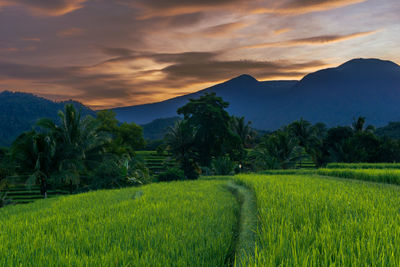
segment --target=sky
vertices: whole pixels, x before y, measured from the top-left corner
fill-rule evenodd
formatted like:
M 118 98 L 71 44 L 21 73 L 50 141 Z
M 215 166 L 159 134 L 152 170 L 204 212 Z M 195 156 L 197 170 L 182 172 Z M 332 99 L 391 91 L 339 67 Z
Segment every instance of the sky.
M 323 68 L 334 67 L 354 58 L 379 58 L 400 63 L 400 0 L 188 0 L 0 0 L 0 91 L 6 90 L 28 92 L 58 101 L 70 99 L 77 100 L 95 109 L 99 109 L 156 102 L 200 90 L 243 74 L 249 74 L 259 80 L 281 80 L 300 79 L 309 73 Z

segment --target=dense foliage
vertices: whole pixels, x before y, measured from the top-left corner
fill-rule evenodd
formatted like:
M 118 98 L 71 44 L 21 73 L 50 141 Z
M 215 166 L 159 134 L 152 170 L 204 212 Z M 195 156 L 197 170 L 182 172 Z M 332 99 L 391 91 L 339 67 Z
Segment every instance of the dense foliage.
M 400 222 L 399 211 L 400 201 L 398 197 L 399 191 L 398 186 L 384 186 L 376 184 L 323 178 L 318 177 L 294 175 L 290 176 L 242 175 L 234 177 L 236 181 L 245 184 L 256 193 L 259 223 L 255 232 L 257 236 L 255 256 L 243 258 L 242 266 L 392 266 L 400 266 Z
M 38 121 L 35 129 L 22 133 L 12 144 L 9 150 L 3 150 L 0 156 L 0 178 L 10 183 L 25 183 L 29 185 L 39 184 L 41 192 L 46 198 L 48 187 L 68 189 L 71 193 L 103 188 L 116 188 L 127 185 L 145 183 L 148 179 L 148 172 L 144 165 L 136 159 L 134 151 L 144 146 L 141 128 L 135 124 L 119 124 L 112 112 L 100 112 L 96 119 L 90 116 L 82 117 L 80 112 L 72 105 L 66 105 L 64 111 L 59 111 L 57 120 L 45 118 Z
M 272 169 L 285 169 L 294 167 L 306 157 L 309 156 L 317 167 L 323 166 L 331 162 L 339 162 L 352 163 L 363 162 L 367 163 L 392 162 L 400 162 L 400 141 L 386 137 L 380 137 L 374 134 L 375 129 L 371 126 L 365 127 L 365 118 L 360 117 L 350 126 L 339 126 L 328 129 L 324 124 L 320 123 L 313 125 L 307 121 L 301 119 L 292 123 L 285 127 L 262 137 L 259 143 L 251 155 L 253 162 L 253 170 Z
M 238 205 L 233 195 L 218 181 L 187 182 L 154 184 L 137 188 L 131 188 L 116 190 L 100 191 L 53 199 L 41 200 L 29 205 L 20 205 L 0 209 L 0 266 L 176 266 L 226 266 L 227 257 L 233 250 L 233 232 L 236 227 L 236 215 L 238 211 Z
M 184 172 L 186 178 L 191 179 L 197 179 L 202 169 L 212 169 L 216 170 L 215 174 L 230 174 L 234 164 L 233 162 L 239 163 L 245 160 L 246 154 L 245 147 L 248 147 L 254 136 L 254 131 L 251 129 L 250 124 L 245 122 L 244 118 L 237 118 L 230 116 L 226 110 L 229 104 L 213 93 L 209 94 L 207 93 L 197 99 L 190 99 L 189 103 L 178 109 L 177 113 L 183 115 L 183 120 L 177 122 L 174 127 L 171 127 L 165 138 L 168 149 L 179 163 L 181 168 Z M 217 169 L 223 163 L 228 170 Z
M 24 93 L 4 91 L 0 93 L 0 146 L 9 146 L 14 140 L 18 136 L 23 132 L 32 129 L 38 119 L 46 117 L 54 120 L 58 119 L 57 114 L 58 110 L 62 110 L 66 104 L 73 104 L 75 108 L 81 111 L 83 116 L 90 115 L 95 115 L 95 112 L 75 101 L 55 102 L 28 93 Z

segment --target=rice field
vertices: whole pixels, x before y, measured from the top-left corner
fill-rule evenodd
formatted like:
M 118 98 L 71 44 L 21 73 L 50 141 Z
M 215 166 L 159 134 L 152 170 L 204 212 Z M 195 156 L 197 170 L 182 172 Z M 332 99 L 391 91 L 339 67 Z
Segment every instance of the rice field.
M 382 183 L 386 183 L 400 185 L 400 170 L 396 169 L 320 169 L 315 172 L 320 175 L 331 176 L 348 179 L 353 179 L 366 181 Z
M 37 201 L 33 204 L 12 206 L 0 209 L 0 266 L 225 266 L 232 251 L 234 232 L 237 226 L 238 204 L 234 197 L 225 187 L 226 181 L 197 181 L 193 182 L 177 182 L 154 184 L 141 187 L 116 190 L 105 190 L 65 197 Z
M 329 163 L 326 168 L 337 169 L 400 169 L 400 163 Z
M 314 176 L 296 175 L 254 175 L 239 175 L 234 178 L 236 182 L 241 183 L 253 190 L 256 196 L 259 220 L 256 232 L 255 256 L 242 259 L 243 266 L 400 266 L 400 191 L 398 186 L 337 179 Z

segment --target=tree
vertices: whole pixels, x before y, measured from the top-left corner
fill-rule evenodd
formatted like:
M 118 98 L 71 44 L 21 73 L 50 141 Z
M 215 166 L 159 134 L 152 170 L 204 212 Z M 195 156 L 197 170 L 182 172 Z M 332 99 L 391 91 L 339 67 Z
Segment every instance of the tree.
M 251 122 L 246 123 L 244 117 L 232 117 L 232 125 L 233 131 L 238 137 L 239 135 L 242 145 L 246 148 L 250 148 L 253 141 L 256 135 L 256 133 L 251 127 Z
M 140 149 L 144 148 L 145 142 L 143 136 L 143 131 L 141 127 L 134 123 L 122 123 L 121 125 L 115 117 L 117 115 L 112 111 L 107 110 L 98 112 L 96 119 L 99 123 L 98 131 L 108 133 L 112 138 L 109 144 L 107 144 L 107 151 L 110 153 L 117 154 L 121 156 L 128 154 L 133 157 L 134 151 Z
M 375 131 L 375 127 L 371 126 L 373 125 L 368 125 L 365 129 L 364 127 L 366 120 L 366 118 L 361 116 L 356 120 L 354 118 L 354 121 L 352 125 L 353 130 L 357 133 L 364 132 L 364 131 L 369 132 L 373 132 Z
M 233 133 L 230 126 L 231 119 L 228 113 L 225 109 L 229 106 L 229 103 L 225 102 L 214 93 L 206 93 L 206 94 L 197 99 L 192 99 L 184 106 L 178 109 L 178 114 L 184 115 L 184 118 L 190 126 L 196 129 L 195 142 L 197 153 L 198 151 L 199 161 L 202 166 L 210 166 L 211 158 L 229 154 L 232 159 L 241 154 L 236 152 L 241 149 L 240 138 Z
M 43 119 L 38 122 L 38 126 L 52 138 L 56 142 L 57 146 L 55 157 L 57 164 L 57 171 L 55 174 L 59 181 L 69 186 L 71 193 L 77 186 L 83 182 L 82 179 L 88 179 L 88 171 L 95 169 L 102 158 L 102 153 L 105 153 L 104 146 L 109 142 L 109 138 L 98 130 L 99 124 L 95 119 L 89 116 L 82 119 L 80 113 L 71 105 L 65 105 L 65 111 L 59 111 L 60 124 L 48 119 Z
M 299 153 L 300 151 L 297 140 L 293 137 L 287 132 L 282 130 L 278 130 L 272 134 L 265 137 L 261 143 L 255 150 L 253 154 L 256 160 L 260 166 L 267 166 L 271 168 L 280 168 L 285 169 L 290 168 L 295 166 L 297 162 L 301 159 L 302 155 Z
M 316 163 L 316 154 L 318 153 L 317 149 L 318 141 L 319 141 L 316 135 L 316 129 L 318 128 L 313 127 L 311 123 L 302 118 L 298 121 L 296 121 L 292 123 L 288 126 L 288 130 L 291 136 L 297 139 L 298 141 L 298 145 L 304 148 L 306 153 L 312 157 L 314 162 Z M 318 130 L 322 130 L 322 128 L 320 129 Z M 301 161 L 300 159 L 300 163 L 301 165 Z M 320 127 L 320 125 L 317 126 Z
M 165 137 L 166 143 L 170 151 L 180 165 L 181 168 L 184 172 L 185 177 L 190 180 L 197 179 L 199 175 L 199 168 L 197 164 L 197 154 L 195 150 L 195 143 L 196 129 L 190 125 L 187 121 L 183 120 L 184 121 L 176 121 L 175 126 L 170 128 Z
M 46 199 L 47 195 L 47 185 L 51 174 L 54 169 L 54 159 L 56 148 L 55 140 L 51 136 L 33 131 L 32 131 L 21 134 L 13 143 L 11 149 L 13 160 L 17 163 L 18 169 L 21 173 L 28 177 L 26 182 L 30 187 L 34 184 L 39 184 L 41 193 Z

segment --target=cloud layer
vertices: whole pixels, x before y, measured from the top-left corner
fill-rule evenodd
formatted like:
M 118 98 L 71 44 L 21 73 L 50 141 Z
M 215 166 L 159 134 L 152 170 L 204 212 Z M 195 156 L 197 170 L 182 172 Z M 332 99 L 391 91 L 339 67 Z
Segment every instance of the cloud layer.
M 260 80 L 283 79 L 299 79 L 309 72 L 339 64 L 356 57 L 376 57 L 400 62 L 398 47 L 400 40 L 398 15 L 400 11 L 400 3 L 396 0 L 285 0 L 280 1 L 266 0 L 170 0 L 0 0 L 0 90 L 28 91 L 57 100 L 74 98 L 96 108 L 133 105 L 158 101 L 195 91 L 246 73 L 254 76 Z

